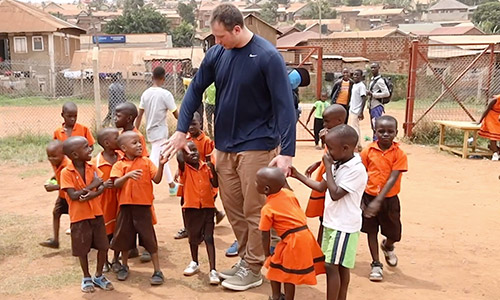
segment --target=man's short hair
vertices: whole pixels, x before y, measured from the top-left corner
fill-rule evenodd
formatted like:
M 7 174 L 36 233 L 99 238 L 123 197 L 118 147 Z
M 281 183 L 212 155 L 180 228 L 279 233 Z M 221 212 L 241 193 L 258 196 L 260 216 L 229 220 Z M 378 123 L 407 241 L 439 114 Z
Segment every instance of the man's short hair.
M 236 25 L 238 25 L 243 28 L 244 26 L 244 19 L 242 14 L 236 6 L 232 4 L 224 3 L 226 4 L 221 4 L 216 7 L 212 12 L 211 21 L 210 19 L 210 24 L 217 22 L 223 25 L 227 31 L 232 31 Z
M 157 66 L 153 71 L 153 79 L 155 79 L 160 80 L 165 78 L 165 75 L 166 73 L 164 68 L 160 66 Z

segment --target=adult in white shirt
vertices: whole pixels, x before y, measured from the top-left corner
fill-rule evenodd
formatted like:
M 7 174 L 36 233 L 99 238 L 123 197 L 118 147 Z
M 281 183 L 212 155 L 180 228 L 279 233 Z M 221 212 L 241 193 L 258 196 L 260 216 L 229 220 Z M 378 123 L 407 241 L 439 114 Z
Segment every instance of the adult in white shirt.
M 382 116 L 385 112 L 384 104 L 382 103 L 382 99 L 390 96 L 390 92 L 389 89 L 381 75 L 379 73 L 380 65 L 376 62 L 371 64 L 370 68 L 371 70 L 372 76 L 367 94 L 370 98 L 369 106 L 371 122 L 373 133 L 373 141 L 376 141 L 375 130 L 375 123 L 378 118 Z
M 161 150 L 161 145 L 167 141 L 168 137 L 168 126 L 166 122 L 167 112 L 171 111 L 176 119 L 178 119 L 178 112 L 173 95 L 167 90 L 162 88 L 165 81 L 165 69 L 162 67 L 156 67 L 153 71 L 153 86 L 149 88 L 142 94 L 139 106 L 139 113 L 135 125 L 139 129 L 144 112 L 146 115 L 146 135 L 148 142 L 152 144 L 150 158 L 155 165 L 158 165 Z M 177 195 L 177 186 L 174 181 L 168 164 L 164 169 L 164 174 L 169 184 L 169 191 L 171 196 Z

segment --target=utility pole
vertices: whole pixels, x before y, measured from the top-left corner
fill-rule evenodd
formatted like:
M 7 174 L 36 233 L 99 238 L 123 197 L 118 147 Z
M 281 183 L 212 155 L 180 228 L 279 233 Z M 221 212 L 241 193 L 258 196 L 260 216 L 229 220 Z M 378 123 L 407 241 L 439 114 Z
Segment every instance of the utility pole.
M 321 1 L 323 0 L 318 0 L 319 19 L 319 37 L 321 40 L 322 34 L 322 10 L 321 3 L 322 5 Z

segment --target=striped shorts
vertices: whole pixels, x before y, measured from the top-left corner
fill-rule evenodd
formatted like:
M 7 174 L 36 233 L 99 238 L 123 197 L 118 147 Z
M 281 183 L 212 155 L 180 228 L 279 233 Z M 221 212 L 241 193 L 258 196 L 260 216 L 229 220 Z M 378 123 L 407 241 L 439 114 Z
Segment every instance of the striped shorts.
M 321 246 L 322 250 L 325 255 L 325 262 L 330 264 L 339 265 L 350 269 L 354 268 L 356 254 L 359 237 L 359 232 L 351 233 L 347 233 L 332 229 L 324 227 L 322 244 Z

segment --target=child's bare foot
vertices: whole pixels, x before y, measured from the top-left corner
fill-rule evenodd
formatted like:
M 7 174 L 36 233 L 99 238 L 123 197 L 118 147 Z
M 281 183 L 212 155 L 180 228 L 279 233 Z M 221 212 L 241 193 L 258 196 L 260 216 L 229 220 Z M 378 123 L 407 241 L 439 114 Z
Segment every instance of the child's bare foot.
M 57 249 L 59 248 L 59 242 L 56 242 L 54 239 L 50 238 L 43 242 L 40 242 L 39 245 L 50 248 Z

